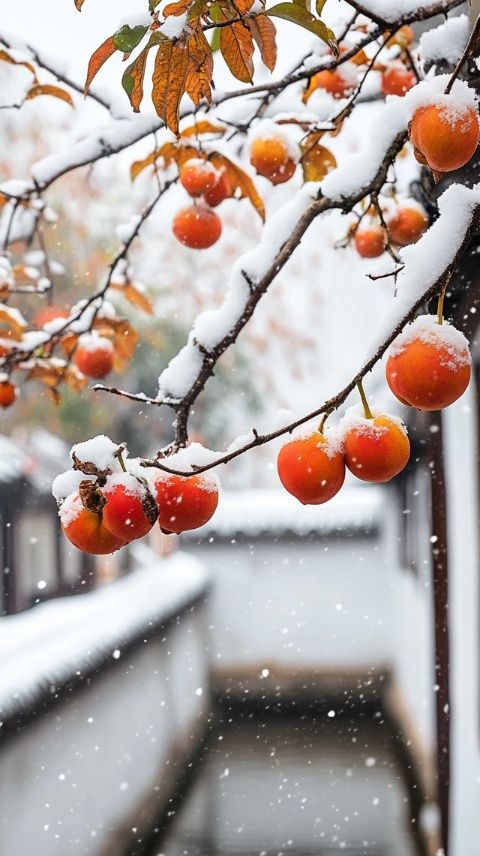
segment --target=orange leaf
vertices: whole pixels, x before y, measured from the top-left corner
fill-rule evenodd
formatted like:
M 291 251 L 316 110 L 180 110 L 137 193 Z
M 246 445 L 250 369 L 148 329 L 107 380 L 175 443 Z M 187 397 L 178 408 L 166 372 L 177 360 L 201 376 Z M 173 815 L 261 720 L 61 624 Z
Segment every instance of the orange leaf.
M 224 133 L 226 129 L 224 126 L 216 125 L 206 120 L 203 120 L 185 129 L 180 132 L 180 136 L 183 137 L 197 136 L 206 133 Z
M 153 304 L 142 290 L 130 283 L 123 284 L 111 283 L 110 288 L 118 291 L 133 305 L 150 315 L 153 315 L 154 311 Z
M 157 159 L 163 158 L 166 167 L 174 161 L 180 166 L 187 161 L 193 158 L 204 158 L 205 156 L 200 150 L 193 146 L 178 145 L 173 142 L 169 142 L 153 152 L 144 159 L 133 163 L 130 170 L 131 179 L 133 180 L 147 167 L 155 163 Z
M 84 96 L 88 93 L 89 88 L 92 81 L 105 62 L 115 53 L 117 49 L 114 42 L 113 37 L 108 37 L 92 55 L 89 61 L 86 80 L 84 88 Z
M 52 96 L 64 101 L 74 108 L 73 101 L 69 93 L 65 90 L 54 85 L 46 84 L 35 84 L 28 92 L 26 98 L 29 100 L 42 95 L 47 95 Z
M 179 108 L 181 99 L 184 93 L 189 65 L 189 57 L 185 43 L 180 41 L 176 43 L 166 42 L 160 45 L 156 54 L 154 70 L 152 79 L 153 83 L 152 98 L 157 114 L 164 120 L 168 128 L 178 136 L 179 124 Z
M 8 335 L 12 338 L 19 339 L 28 327 L 27 323 L 20 312 L 16 309 L 1 303 L 0 308 L 0 321 L 6 325 L 9 331 Z M 2 331 L 0 335 L 3 337 L 5 336 L 5 331 Z
M 318 143 L 319 135 L 315 132 L 307 136 L 301 146 L 302 152 L 301 162 L 305 181 L 320 181 L 333 169 L 338 165 L 333 154 L 325 147 Z
M 251 33 L 259 49 L 262 60 L 267 68 L 272 72 L 276 64 L 277 56 L 276 33 L 276 27 L 270 18 L 263 14 L 260 14 L 247 21 Z
M 75 6 L 78 11 L 81 11 L 84 1 L 85 0 L 74 0 Z
M 170 16 L 178 16 L 183 14 L 188 11 L 191 4 L 192 0 L 177 0 L 177 2 L 169 3 L 163 10 L 164 19 Z
M 122 80 L 123 87 L 127 93 L 134 112 L 139 112 L 140 107 L 143 96 L 143 83 L 148 53 L 151 46 L 150 44 L 145 47 L 131 64 L 125 71 Z
M 201 28 L 197 26 L 192 35 L 188 38 L 187 45 L 188 55 L 189 59 L 188 70 L 185 83 L 185 90 L 197 107 L 204 97 L 209 104 L 211 100 L 211 84 L 214 64 L 210 45 Z
M 32 74 L 36 82 L 38 80 L 34 66 L 29 62 L 16 60 L 8 54 L 7 50 L 1 49 L 0 52 L 0 60 L 8 63 L 9 64 L 21 66 L 27 68 Z
M 220 49 L 223 57 L 232 75 L 242 82 L 247 83 L 252 83 L 254 69 L 252 56 L 254 49 L 252 37 L 249 29 L 241 21 L 222 28 L 220 32 Z M 222 10 L 222 19 L 228 21 L 229 16 Z
M 265 220 L 265 210 L 263 202 L 256 189 L 252 180 L 240 167 L 225 156 L 217 152 L 215 152 L 208 158 L 216 168 L 226 172 L 230 180 L 233 191 L 233 195 L 239 198 L 248 198 L 260 216 L 262 220 Z

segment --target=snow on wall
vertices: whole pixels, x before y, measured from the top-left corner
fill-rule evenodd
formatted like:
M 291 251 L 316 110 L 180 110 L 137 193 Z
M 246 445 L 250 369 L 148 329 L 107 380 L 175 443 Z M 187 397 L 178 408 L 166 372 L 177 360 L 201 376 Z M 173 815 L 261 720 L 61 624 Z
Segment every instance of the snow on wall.
M 80 670 L 89 669 L 110 652 L 114 658 L 116 651 L 136 633 L 153 624 L 158 624 L 181 610 L 206 588 L 208 577 L 203 565 L 192 557 L 179 553 L 160 561 L 152 554 L 151 561 L 128 576 L 109 586 L 81 596 L 53 600 L 25 613 L 0 619 L 0 712 L 3 718 L 26 704 L 30 704 L 37 694 L 51 685 L 63 682 Z

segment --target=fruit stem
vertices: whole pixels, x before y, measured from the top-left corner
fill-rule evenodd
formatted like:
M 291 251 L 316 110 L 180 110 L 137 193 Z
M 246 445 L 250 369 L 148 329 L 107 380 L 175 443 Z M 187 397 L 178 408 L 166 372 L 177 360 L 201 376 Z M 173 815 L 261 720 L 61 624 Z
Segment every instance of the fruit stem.
M 361 399 L 364 411 L 364 415 L 366 419 L 373 419 L 373 415 L 370 409 L 366 395 L 363 386 L 362 381 L 360 378 L 357 382 L 357 386 Z
M 323 415 L 321 420 L 319 424 L 318 431 L 321 434 L 323 434 L 323 430 L 326 422 L 331 412 L 327 411 L 323 414 Z
M 127 471 L 123 458 L 122 451 L 120 448 L 115 454 L 120 464 L 122 470 L 126 473 Z
M 446 292 L 448 286 L 450 281 L 451 275 L 448 275 L 445 282 L 438 299 L 437 312 L 437 321 L 439 325 L 443 325 L 444 315 L 444 304 Z

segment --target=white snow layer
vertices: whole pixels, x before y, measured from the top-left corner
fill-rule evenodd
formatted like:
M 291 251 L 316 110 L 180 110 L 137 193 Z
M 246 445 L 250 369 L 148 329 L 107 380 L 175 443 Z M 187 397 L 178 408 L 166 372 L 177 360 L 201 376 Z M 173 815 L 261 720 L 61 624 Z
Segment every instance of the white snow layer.
M 34 700 L 36 695 L 53 685 L 60 684 L 79 672 L 92 668 L 107 654 L 121 648 L 135 634 L 167 620 L 171 615 L 180 614 L 187 605 L 206 588 L 208 577 L 202 564 L 193 557 L 178 553 L 161 561 L 151 553 L 151 561 L 128 576 L 98 590 L 84 595 L 53 600 L 19 615 L 6 617 L 0 620 L 0 649 L 2 653 L 2 667 L 0 671 L 0 713 L 4 716 L 20 709 Z
M 449 18 L 439 26 L 422 34 L 419 41 L 419 51 L 423 62 L 435 62 L 443 59 L 450 63 L 455 64 L 460 58 L 467 43 L 470 29 L 468 15 L 461 15 L 457 17 Z

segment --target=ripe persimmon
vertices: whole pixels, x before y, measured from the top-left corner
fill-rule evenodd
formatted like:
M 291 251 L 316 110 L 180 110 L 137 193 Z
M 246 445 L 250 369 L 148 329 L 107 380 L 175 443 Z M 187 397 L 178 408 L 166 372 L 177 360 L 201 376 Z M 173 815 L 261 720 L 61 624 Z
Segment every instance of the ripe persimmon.
M 180 182 L 184 188 L 191 197 L 198 197 L 202 195 L 207 191 L 215 186 L 218 176 L 216 169 L 209 161 L 198 158 L 194 158 L 185 162 L 180 169 Z
M 233 196 L 233 188 L 231 179 L 225 171 L 222 171 L 213 187 L 207 189 L 203 195 L 204 201 L 211 207 L 217 207 L 222 201 Z
M 112 534 L 121 540 L 128 541 L 140 538 L 148 534 L 158 516 L 158 511 L 152 496 L 136 478 L 129 473 L 112 476 L 108 480 L 101 492 L 107 501 L 103 509 L 103 522 Z
M 317 73 L 311 78 L 307 92 L 310 94 L 317 89 L 322 89 L 330 93 L 333 97 L 338 99 L 347 97 L 353 91 L 354 87 L 351 82 L 345 76 L 344 78 L 339 70 L 331 70 L 327 69 Z
M 94 379 L 101 379 L 111 372 L 113 368 L 114 358 L 114 349 L 110 340 L 93 333 L 91 334 L 84 334 L 79 337 L 78 344 L 74 354 L 74 361 L 78 369 L 87 377 Z
M 167 475 L 158 479 L 155 483 L 156 499 L 159 511 L 158 523 L 162 531 L 168 534 L 181 532 L 197 528 L 205 524 L 213 516 L 218 504 L 218 483 L 215 477 L 198 475 L 190 476 Z
M 60 508 L 60 519 L 63 531 L 69 541 L 76 547 L 84 552 L 99 555 L 103 555 L 112 553 L 124 546 L 126 541 L 118 538 L 105 526 L 101 512 L 91 511 L 84 507 L 79 492 L 69 495 Z
M 359 227 L 354 234 L 354 241 L 356 249 L 360 256 L 367 258 L 376 258 L 384 253 L 386 245 L 386 238 L 383 229 L 379 226 L 373 225 L 368 227 Z
M 378 483 L 387 482 L 403 470 L 409 460 L 410 452 L 410 445 L 405 427 L 400 421 L 393 417 L 385 415 L 378 415 L 371 418 L 357 417 L 349 421 L 347 413 L 347 424 L 344 436 L 345 462 L 349 470 L 358 478 L 364 481 Z
M 222 224 L 220 219 L 216 213 L 208 208 L 200 205 L 193 205 L 182 209 L 175 215 L 172 226 L 173 233 L 179 242 L 192 249 L 207 249 L 217 242 L 222 232 Z
M 405 205 L 398 208 L 392 216 L 387 221 L 387 228 L 391 241 L 399 246 L 404 246 L 417 242 L 428 227 L 428 218 L 425 212 L 419 207 Z
M 471 356 L 467 341 L 461 332 L 446 322 L 439 324 L 435 316 L 420 316 L 401 334 L 392 347 L 386 365 L 386 376 L 389 387 L 397 398 L 403 403 L 424 411 L 433 411 L 447 407 L 459 398 L 467 388 L 471 372 Z
M 287 140 L 279 136 L 275 136 L 273 135 L 255 137 L 251 143 L 250 148 L 250 161 L 258 173 L 268 179 L 274 184 L 282 183 L 290 179 L 294 173 L 296 168 L 295 158 L 292 155 L 292 150 Z
M 16 386 L 7 380 L 2 380 L 4 381 L 0 381 L 0 408 L 6 409 L 13 405 L 17 398 L 18 391 Z
M 37 311 L 33 319 L 33 326 L 39 329 L 43 328 L 45 325 L 53 320 L 60 319 L 64 319 L 68 318 L 69 314 L 67 310 L 53 305 L 49 305 L 42 308 Z
M 478 112 L 474 107 L 459 107 L 453 100 L 451 104 L 442 102 L 419 107 L 414 113 L 410 127 L 410 139 L 416 149 L 423 155 L 431 169 L 437 172 L 443 173 L 459 169 L 469 161 L 475 152 L 479 141 L 480 131 Z
M 403 97 L 407 91 L 411 89 L 416 83 L 416 78 L 414 73 L 411 69 L 407 69 L 402 63 L 395 63 L 386 68 L 381 75 L 381 88 L 384 95 L 394 95 Z
M 340 446 L 318 431 L 307 436 L 291 440 L 280 449 L 277 461 L 277 469 L 280 480 L 285 489 L 304 504 L 318 505 L 328 501 L 339 491 L 343 484 L 345 476 L 345 465 L 342 451 Z

